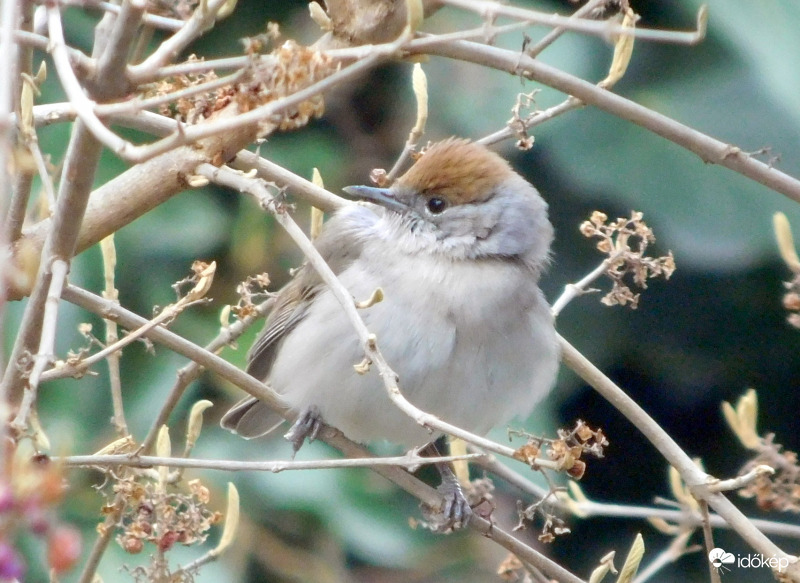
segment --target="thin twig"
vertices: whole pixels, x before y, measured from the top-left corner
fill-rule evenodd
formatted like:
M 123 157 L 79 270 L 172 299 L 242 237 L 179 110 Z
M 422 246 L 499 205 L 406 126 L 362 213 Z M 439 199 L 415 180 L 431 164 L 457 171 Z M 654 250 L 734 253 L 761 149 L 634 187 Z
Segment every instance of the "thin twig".
M 611 22 L 601 22 L 552 14 L 548 14 L 518 7 L 484 0 L 441 0 L 442 3 L 475 12 L 488 19 L 500 16 L 505 16 L 532 23 L 565 29 L 606 38 L 619 35 L 633 36 L 637 39 L 675 44 L 696 45 L 705 38 L 707 22 L 707 8 L 701 7 L 697 14 L 696 30 L 690 32 L 661 30 L 657 29 L 634 29 L 620 26 Z
M 94 111 L 97 116 L 102 117 L 138 112 L 147 109 L 151 109 L 199 94 L 212 91 L 235 83 L 248 75 L 244 69 L 227 76 L 216 79 L 169 93 L 149 98 L 136 98 L 116 103 L 94 105 Z
M 775 469 L 767 465 L 759 465 L 750 471 L 740 476 L 730 479 L 717 481 L 709 484 L 709 490 L 713 492 L 719 492 L 739 489 L 744 487 L 755 481 L 760 477 L 767 475 L 771 475 L 775 474 Z
M 408 41 L 407 35 L 403 35 L 396 41 L 383 45 L 375 45 L 369 56 L 334 73 L 290 95 L 235 116 L 219 117 L 200 124 L 189 126 L 182 132 L 145 146 L 135 147 L 126 146 L 114 151 L 120 156 L 131 162 L 140 162 L 169 151 L 177 145 L 193 142 L 202 138 L 224 134 L 244 127 L 251 126 L 272 118 L 293 107 L 334 87 L 360 75 L 365 71 L 396 55 Z
M 179 19 L 162 16 L 150 13 L 145 13 L 142 19 L 142 23 L 151 27 L 167 31 L 175 32 L 181 29 L 185 25 L 185 21 Z M 115 14 L 119 14 L 121 10 L 120 6 L 107 1 L 97 0 L 59 0 L 59 3 L 64 6 L 75 6 L 85 8 L 94 8 Z
M 160 79 L 167 77 L 183 75 L 198 74 L 214 70 L 236 70 L 244 68 L 253 62 L 252 56 L 238 56 L 198 61 L 190 61 L 164 66 L 157 71 L 154 77 Z
M 557 317 L 566 305 L 578 296 L 587 293 L 589 285 L 605 273 L 610 265 L 619 258 L 622 252 L 616 252 L 607 258 L 588 274 L 575 284 L 570 283 L 566 285 L 564 291 L 558 299 L 552 304 L 551 311 L 554 317 Z
M 715 548 L 711 526 L 709 517 L 708 504 L 705 500 L 698 500 L 699 507 L 702 520 L 702 529 L 706 551 L 707 555 L 711 550 Z M 719 572 L 709 560 L 708 565 L 711 583 L 721 583 Z
M 109 382 L 113 409 L 113 424 L 118 433 L 122 436 L 127 436 L 129 432 L 125 418 L 120 371 L 121 351 L 114 351 L 108 355 Z M 116 249 L 113 234 L 101 242 L 101 247 L 103 262 L 104 285 L 103 297 L 108 300 L 119 303 L 119 293 L 115 285 Z M 110 319 L 104 319 L 106 330 L 106 345 L 113 345 L 119 341 L 117 322 Z
M 393 466 L 405 468 L 414 471 L 421 466 L 467 459 L 472 460 L 479 458 L 483 454 L 469 454 L 458 456 L 425 457 L 417 455 L 413 450 L 408 454 L 401 456 L 292 461 L 244 461 L 148 456 L 132 456 L 123 454 L 113 455 L 83 455 L 54 458 L 57 463 L 62 463 L 66 466 L 87 466 L 91 467 L 122 466 L 140 468 L 148 468 L 156 466 L 164 466 L 174 468 L 189 468 L 228 471 L 259 471 L 276 473 L 293 470 L 328 469 L 385 466 Z
M 696 528 L 701 526 L 702 519 L 698 514 L 685 508 L 675 510 L 653 506 L 651 507 L 599 502 L 587 499 L 567 501 L 560 497 L 551 500 L 554 507 L 582 518 L 597 517 L 609 517 L 639 520 L 643 519 L 658 518 L 688 528 Z M 479 466 L 501 478 L 521 491 L 538 499 L 542 499 L 550 494 L 549 490 L 538 485 L 500 462 L 490 455 L 476 462 Z M 760 519 L 750 518 L 751 523 L 762 532 L 772 535 L 800 539 L 800 525 Z M 709 518 L 713 528 L 729 529 L 732 527 L 718 514 L 710 514 Z
M 706 163 L 718 164 L 741 174 L 782 194 L 795 201 L 800 203 L 800 181 L 755 158 L 739 148 L 715 139 L 670 118 L 581 79 L 517 52 L 465 41 L 437 44 L 427 39 L 416 39 L 405 47 L 411 54 L 424 53 L 438 55 L 471 62 L 509 72 L 544 84 L 577 98 L 586 103 L 641 126 L 679 145 L 696 154 Z
M 146 335 L 148 331 L 167 322 L 174 320 L 182 311 L 191 306 L 204 301 L 198 299 L 189 301 L 183 301 L 187 299 L 182 297 L 179 301 L 166 307 L 155 317 L 139 328 L 130 332 L 121 339 L 86 358 L 73 363 L 64 363 L 41 374 L 41 381 L 46 382 L 62 378 L 77 377 L 85 373 L 90 367 Z
M 14 88 L 20 73 L 19 68 L 20 63 L 17 57 L 18 48 L 13 41 L 13 32 L 17 26 L 20 3 L 14 0 L 7 0 L 0 5 L 0 212 L 2 217 L 9 218 L 10 187 L 13 183 L 12 160 L 14 127 L 11 122 L 11 114 L 15 108 Z M 9 281 L 9 270 L 11 263 L 5 259 L 0 262 L 0 281 L 5 283 L 0 286 L 0 335 L 5 337 L 4 316 L 6 304 L 6 287 L 5 282 Z M 9 385 L 2 381 L 0 385 L 0 409 L 7 418 L 8 414 Z M 0 456 L 0 469 L 3 479 L 10 482 L 11 477 L 6 474 L 6 451 L 1 451 Z M 0 235 L 0 248 L 5 248 L 10 241 L 9 234 L 5 229 Z M 0 429 L 0 443 L 6 443 L 7 428 L 5 422 Z M 15 206 L 19 215 L 19 206 L 27 200 L 27 196 L 17 198 Z M 0 366 L 5 364 L 0 358 Z
M 568 30 L 564 26 L 555 28 L 542 38 L 535 45 L 528 47 L 525 51 L 527 55 L 534 58 L 551 45 Z M 598 6 L 606 4 L 610 0 L 591 0 L 574 12 L 569 18 L 570 20 L 584 17 Z
M 149 453 L 155 442 L 161 426 L 166 424 L 172 411 L 188 385 L 202 374 L 204 367 L 195 361 L 191 362 L 177 371 L 177 379 L 160 409 L 139 449 L 142 453 Z M 222 329 L 216 338 L 206 345 L 205 350 L 216 354 L 219 349 L 232 343 L 256 321 L 268 313 L 274 305 L 274 300 L 270 299 L 256 306 L 255 312 Z
M 69 269 L 69 262 L 62 260 L 54 260 L 51 267 L 51 277 L 42 320 L 42 327 L 39 345 L 27 386 L 12 425 L 18 432 L 22 432 L 26 429 L 31 409 L 36 400 L 39 384 L 45 368 L 53 359 L 60 297 Z
M 108 129 L 94 113 L 94 103 L 86 95 L 71 65 L 66 47 L 60 13 L 56 4 L 47 8 L 48 25 L 51 42 L 51 54 L 63 89 L 79 117 L 97 140 L 117 154 L 121 155 L 134 146 Z
M 146 6 L 146 0 L 123 0 L 120 11 L 113 24 L 109 39 L 98 60 L 96 78 L 101 82 L 92 84 L 90 90 L 95 99 L 111 99 L 128 93 L 136 87 L 130 82 L 126 73 L 127 60 L 130 48 L 136 37 Z
M 554 118 L 584 106 L 585 104 L 579 100 L 570 96 L 565 99 L 562 103 L 544 110 L 532 113 L 525 118 L 518 121 L 526 131 L 530 129 Z M 476 141 L 487 146 L 495 144 L 512 137 L 518 133 L 516 129 L 511 127 L 508 123 L 505 127 Z
M 34 160 L 41 183 L 47 198 L 48 206 L 51 212 L 56 208 L 56 200 L 55 187 L 39 144 L 38 138 L 35 133 L 26 139 L 26 144 Z
M 429 33 L 421 32 L 416 33 L 416 38 L 425 38 L 434 37 L 439 41 L 447 42 L 459 40 L 481 40 L 488 44 L 494 44 L 495 37 L 499 35 L 526 29 L 531 27 L 531 23 L 527 22 L 517 22 L 505 25 L 497 26 L 487 22 L 482 26 L 470 29 L 448 33 L 443 33 L 435 35 Z M 349 54 L 345 52 L 338 53 L 339 50 L 326 50 L 326 54 L 340 54 L 342 58 L 346 58 Z
M 167 39 L 143 62 L 130 68 L 131 78 L 138 82 L 173 60 L 178 55 L 194 40 L 213 27 L 217 14 L 227 0 L 212 0 L 200 2 L 187 22 L 171 36 Z
M 111 539 L 115 531 L 116 526 L 122 516 L 125 506 L 125 498 L 126 494 L 122 492 L 118 492 L 115 496 L 113 502 L 105 507 L 110 508 L 102 524 L 97 527 L 98 535 L 90 551 L 82 572 L 79 578 L 79 583 L 93 583 L 95 580 L 95 574 L 100 562 Z
M 402 152 L 393 166 L 386 176 L 387 181 L 392 182 L 396 177 L 405 167 L 406 162 L 408 161 L 418 141 L 424 133 L 428 115 L 428 101 L 427 78 L 422 69 L 420 64 L 415 64 L 412 75 L 412 83 L 417 105 L 417 113 L 415 125 L 410 131 Z
M 325 189 L 273 162 L 246 150 L 241 150 L 229 165 L 234 168 L 245 172 L 255 168 L 259 177 L 269 182 L 273 182 L 280 187 L 287 187 L 293 195 L 298 196 L 315 207 L 327 212 L 332 212 L 353 202 L 336 195 Z

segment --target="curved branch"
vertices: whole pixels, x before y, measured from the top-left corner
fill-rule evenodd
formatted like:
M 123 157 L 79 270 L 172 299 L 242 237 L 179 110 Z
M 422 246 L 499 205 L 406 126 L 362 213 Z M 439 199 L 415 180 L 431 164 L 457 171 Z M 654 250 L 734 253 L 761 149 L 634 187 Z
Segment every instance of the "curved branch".
M 539 82 L 580 99 L 585 103 L 632 122 L 677 144 L 696 154 L 703 162 L 724 166 L 800 203 L 800 180 L 782 172 L 754 158 L 737 147 L 720 141 L 666 116 L 518 52 L 498 48 L 467 41 L 439 43 L 435 36 L 412 41 L 406 47 L 411 54 L 431 54 L 466 61 L 501 70 Z

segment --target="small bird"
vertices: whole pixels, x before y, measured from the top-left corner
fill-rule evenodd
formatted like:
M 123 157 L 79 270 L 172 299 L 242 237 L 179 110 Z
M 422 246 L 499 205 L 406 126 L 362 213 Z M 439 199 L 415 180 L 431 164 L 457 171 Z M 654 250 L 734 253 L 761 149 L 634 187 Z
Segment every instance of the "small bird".
M 559 362 L 553 319 L 537 281 L 548 263 L 553 231 L 547 215 L 547 205 L 536 189 L 495 153 L 469 140 L 451 138 L 434 144 L 389 188 L 354 186 L 343 191 L 370 202 L 344 206 L 329 219 L 314 244 L 353 298 L 364 299 L 381 287 L 385 299 L 360 312 L 367 327 L 376 337 L 384 357 L 399 377 L 399 385 L 405 397 L 418 408 L 479 435 L 514 418 L 527 416 L 553 385 Z M 387 440 L 409 448 L 422 446 L 437 438 L 393 405 L 376 370 L 360 375 L 353 367 L 364 358 L 360 342 L 339 303 L 311 266 L 306 263 L 276 297 L 276 303 L 248 356 L 248 373 L 270 385 L 300 417 L 288 436 L 298 447 L 321 419 L 357 442 Z M 264 435 L 279 426 L 284 420 L 256 399 L 249 396 L 234 406 L 222 419 L 222 426 L 248 439 Z M 462 497 L 447 508 L 457 521 L 470 517 Z M 462 494 L 445 471 L 442 482 L 456 500 Z

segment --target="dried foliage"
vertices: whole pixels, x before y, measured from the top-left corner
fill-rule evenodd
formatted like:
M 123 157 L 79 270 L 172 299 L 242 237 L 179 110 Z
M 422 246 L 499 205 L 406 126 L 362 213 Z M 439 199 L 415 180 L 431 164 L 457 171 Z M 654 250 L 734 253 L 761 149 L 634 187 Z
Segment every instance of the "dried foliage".
M 121 495 L 124 507 L 119 525 L 120 532 L 116 538 L 119 545 L 130 554 L 137 554 L 143 551 L 146 543 L 151 543 L 160 554 L 171 549 L 176 543 L 188 546 L 204 542 L 211 526 L 220 522 L 222 515 L 218 512 L 212 512 L 208 507 L 210 497 L 208 489 L 198 480 L 189 481 L 187 491 L 181 492 L 171 492 L 156 480 L 149 480 L 140 475 L 121 478 L 113 487 L 113 493 Z M 166 564 L 161 561 L 155 561 L 152 568 L 167 569 Z
M 748 498 L 755 498 L 757 504 L 762 510 L 771 511 L 792 512 L 796 513 L 800 512 L 800 470 L 797 453 L 789 450 L 784 450 L 781 444 L 774 443 L 774 434 L 766 434 L 757 456 L 742 467 L 739 473 L 746 474 L 759 466 L 765 465 L 774 468 L 775 474 L 762 473 L 751 483 L 739 490 L 740 496 Z
M 572 430 L 558 429 L 558 439 L 550 439 L 531 435 L 525 432 L 511 431 L 511 434 L 523 435 L 528 438 L 528 442 L 515 451 L 514 457 L 528 464 L 537 469 L 537 461 L 544 448 L 546 457 L 556 462 L 558 470 L 564 471 L 571 477 L 578 480 L 582 477 L 586 469 L 586 463 L 580 458 L 585 454 L 600 458 L 604 456 L 604 447 L 609 444 L 601 429 L 594 430 L 579 419 Z
M 558 438 L 554 439 L 533 436 L 525 432 L 509 431 L 513 435 L 523 435 L 528 439 L 527 443 L 516 450 L 514 457 L 528 464 L 534 469 L 539 469 L 539 459 L 543 452 L 548 459 L 556 462 L 556 468 L 576 480 L 580 480 L 586 472 L 586 462 L 581 459 L 584 454 L 599 458 L 604 457 L 604 448 L 609 444 L 601 429 L 594 430 L 579 419 L 572 429 L 561 429 L 557 430 Z M 541 515 L 544 521 L 538 540 L 548 543 L 554 541 L 556 536 L 571 532 L 564 521 L 547 510 L 549 503 L 555 503 L 558 489 L 552 485 L 549 494 L 533 504 L 526 506 L 520 502 L 518 506 L 519 523 L 514 530 L 524 529 L 535 519 L 536 515 Z
M 213 90 L 178 98 L 159 109 L 161 114 L 178 119 L 189 124 L 200 123 L 232 103 L 236 104 L 239 112 L 243 113 L 291 95 L 338 70 L 338 65 L 326 54 L 289 40 L 266 55 L 258 54 L 275 35 L 267 32 L 264 36 L 245 39 L 245 50 L 251 61 L 242 71 L 243 79 Z M 323 95 L 317 94 L 284 111 L 278 121 L 279 130 L 286 131 L 305 126 L 311 119 L 320 117 L 324 111 Z M 166 77 L 149 89 L 147 97 L 167 96 L 188 88 L 200 86 L 216 80 L 218 76 L 212 71 L 195 74 L 184 74 Z M 193 55 L 185 62 L 189 64 L 202 61 Z M 275 120 L 269 119 L 264 124 L 265 128 Z
M 742 444 L 749 450 L 756 452 L 756 456 L 748 461 L 739 471 L 739 477 L 753 473 L 754 479 L 743 486 L 739 491 L 740 495 L 747 498 L 755 498 L 758 505 L 762 510 L 771 511 L 800 512 L 800 467 L 797 453 L 789 450 L 784 450 L 782 445 L 774 442 L 775 436 L 771 432 L 761 437 L 757 429 L 758 400 L 756 391 L 749 389 L 737 402 L 734 407 L 728 402 L 723 403 L 723 411 L 726 421 Z M 774 469 L 772 473 L 754 471 L 761 466 Z
M 586 238 L 598 238 L 597 249 L 607 255 L 605 273 L 612 281 L 612 288 L 600 301 L 606 305 L 629 305 L 634 310 L 638 305 L 640 294 L 632 291 L 629 282 L 641 289 L 647 289 L 647 279 L 659 276 L 669 279 L 675 269 L 674 258 L 671 251 L 664 257 L 647 257 L 646 252 L 649 244 L 656 242 L 652 229 L 643 222 L 643 212 L 632 212 L 630 219 L 620 218 L 607 224 L 608 216 L 599 211 L 594 211 L 589 220 L 581 224 L 580 231 Z
M 236 290 L 239 299 L 236 305 L 231 306 L 231 310 L 237 318 L 241 319 L 256 314 L 257 302 L 270 296 L 266 290 L 270 283 L 270 279 L 268 273 L 263 273 L 253 276 L 248 276 L 246 280 L 237 285 Z

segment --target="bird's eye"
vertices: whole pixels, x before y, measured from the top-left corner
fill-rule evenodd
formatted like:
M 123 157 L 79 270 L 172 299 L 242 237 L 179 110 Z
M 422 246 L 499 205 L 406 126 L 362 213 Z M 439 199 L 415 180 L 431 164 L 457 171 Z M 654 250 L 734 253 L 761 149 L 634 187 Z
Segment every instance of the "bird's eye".
M 439 214 L 445 210 L 447 206 L 446 202 L 443 198 L 435 197 L 431 197 L 427 202 L 427 209 L 433 214 Z

